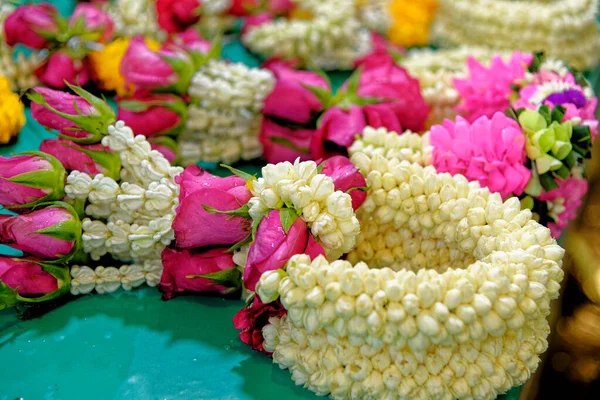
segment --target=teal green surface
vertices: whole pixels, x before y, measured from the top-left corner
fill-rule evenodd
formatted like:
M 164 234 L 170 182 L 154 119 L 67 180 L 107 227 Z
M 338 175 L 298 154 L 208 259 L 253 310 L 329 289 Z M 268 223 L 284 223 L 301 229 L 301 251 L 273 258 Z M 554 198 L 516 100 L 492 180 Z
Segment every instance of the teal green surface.
M 273 365 L 268 357 L 252 351 L 240 342 L 231 322 L 233 315 L 243 306 L 242 302 L 202 297 L 180 297 L 167 302 L 162 302 L 157 289 L 146 288 L 128 292 L 120 292 L 115 294 L 83 296 L 36 320 L 19 321 L 12 310 L 0 311 L 0 357 L 3 367 L 0 373 L 0 400 L 111 400 L 131 399 L 168 400 L 226 399 L 246 400 L 317 399 L 308 390 L 294 386 L 288 372 Z M 32 119 L 28 109 L 27 123 L 17 141 L 8 146 L 0 147 L 0 155 L 6 156 L 16 152 L 37 149 L 42 140 L 55 137 Z M 239 42 L 230 42 L 224 48 L 224 57 L 258 67 L 259 61 L 243 49 Z M 65 15 L 73 8 L 73 1 L 53 1 Z M 348 74 L 332 74 L 333 87 L 338 87 Z M 519 391 L 517 387 L 502 399 L 517 400 Z M 258 169 L 256 163 L 241 166 L 254 172 Z

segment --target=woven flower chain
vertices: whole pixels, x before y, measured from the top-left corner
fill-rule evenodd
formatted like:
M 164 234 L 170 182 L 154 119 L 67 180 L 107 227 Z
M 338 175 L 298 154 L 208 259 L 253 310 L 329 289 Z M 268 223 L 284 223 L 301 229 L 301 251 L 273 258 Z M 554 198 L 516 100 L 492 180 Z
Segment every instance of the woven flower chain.
M 474 45 L 507 50 L 520 49 L 524 51 L 545 51 L 550 56 L 568 61 L 576 67 L 582 69 L 588 68 L 596 64 L 600 40 L 597 26 L 598 0 L 543 1 L 531 0 L 516 1 L 504 0 L 439 0 L 439 8 L 435 22 L 432 28 L 432 41 L 437 44 L 446 45 Z
M 221 61 L 211 60 L 197 72 L 191 82 L 189 92 L 194 99 L 189 107 L 186 128 L 178 138 L 182 165 L 194 164 L 200 160 L 206 162 L 222 162 L 229 164 L 242 160 L 256 159 L 262 155 L 263 149 L 258 139 L 261 127 L 262 117 L 260 113 L 264 100 L 270 93 L 274 85 L 274 79 L 270 71 L 262 69 L 252 69 L 238 63 L 234 64 Z
M 549 230 L 531 219 L 531 210 L 522 210 L 516 197 L 503 202 L 500 196 L 459 175 L 438 174 L 433 167 L 411 163 L 423 149 L 415 136 L 407 151 L 383 156 L 374 148 L 365 152 L 355 149 L 372 147 L 358 141 L 351 158 L 367 179 L 369 190 L 367 199 L 357 213 L 362 229 L 357 241 L 358 247 L 344 260 L 329 262 L 322 256 L 312 259 L 306 255 L 293 256 L 284 270 L 264 272 L 257 286 L 257 294 L 267 303 L 279 298 L 288 313 L 281 317 L 272 317 L 263 329 L 265 351 L 273 352 L 273 361 L 291 372 L 293 380 L 320 395 L 330 394 L 333 398 L 444 399 L 476 397 L 490 399 L 527 379 L 539 362 L 539 356 L 547 348 L 549 302 L 557 297 L 563 275 L 561 267 L 564 252 L 551 237 Z
M 268 57 L 277 56 L 286 59 L 298 59 L 306 65 L 319 67 L 327 70 L 342 69 L 352 69 L 355 61 L 370 50 L 370 33 L 361 23 L 358 18 L 359 14 L 354 0 L 334 0 L 330 1 L 310 0 L 293 0 L 299 9 L 309 15 L 309 19 L 294 18 L 274 20 L 249 29 L 242 37 L 243 43 L 252 51 Z

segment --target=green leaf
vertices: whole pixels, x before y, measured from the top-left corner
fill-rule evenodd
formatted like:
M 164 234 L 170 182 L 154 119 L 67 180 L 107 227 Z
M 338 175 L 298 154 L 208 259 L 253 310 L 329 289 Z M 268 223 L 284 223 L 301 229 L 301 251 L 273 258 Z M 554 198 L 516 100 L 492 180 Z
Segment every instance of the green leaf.
M 560 123 L 558 124 L 562 123 L 562 121 L 566 112 L 566 108 L 560 105 L 555 105 L 551 113 L 551 120 Z
M 539 176 L 540 180 L 540 182 L 544 190 L 548 192 L 559 187 L 551 173 L 544 173 Z
M 373 104 L 379 104 L 385 101 L 385 99 L 376 97 L 361 97 L 355 96 L 357 97 L 351 97 L 350 100 L 353 104 L 360 106 L 368 105 Z
M 331 104 L 333 98 L 333 94 L 330 90 L 317 86 L 310 85 L 302 83 L 302 86 L 313 93 L 317 98 L 325 109 Z
M 306 147 L 302 147 L 298 146 L 295 144 L 290 140 L 286 138 L 277 136 L 272 136 L 270 139 L 271 142 L 282 145 L 286 147 L 302 153 L 305 154 L 310 154 L 310 150 Z
M 575 142 L 581 144 L 581 143 L 585 143 L 591 141 L 591 131 L 589 126 L 581 125 L 577 126 L 573 126 L 572 139 Z
M 153 105 L 146 102 L 143 102 L 135 100 L 122 100 L 118 102 L 118 106 L 123 109 L 134 112 L 141 112 L 146 111 Z
M 169 57 L 161 54 L 161 58 L 170 65 L 178 77 L 176 83 L 168 86 L 156 89 L 156 91 L 170 93 L 183 94 L 187 92 L 190 83 L 193 76 L 196 71 L 191 58 L 185 59 L 174 57 Z
M 520 199 L 521 207 L 522 210 L 528 209 L 532 210 L 534 206 L 534 201 L 532 197 L 530 196 L 525 196 L 524 198 Z
M 360 77 L 363 69 L 362 67 L 358 67 L 352 74 L 348 79 L 347 84 L 348 82 L 346 93 L 352 95 L 356 95 L 357 93 L 360 81 Z
M 567 167 L 563 165 L 561 168 L 555 171 L 554 172 L 555 175 L 559 176 L 563 180 L 569 177 L 571 173 L 571 172 Z
M 14 307 L 17 303 L 17 291 L 1 281 L 0 282 L 0 310 L 2 310 L 10 307 Z
M 297 220 L 299 216 L 294 209 L 290 208 L 284 208 L 280 210 L 280 217 L 281 223 L 285 233 L 287 234 L 296 220 Z
M 246 181 L 257 179 L 255 175 L 251 175 L 245 172 L 232 167 L 225 164 L 220 164 L 220 166 L 227 169 L 235 175 L 241 178 Z
M 237 288 L 241 287 L 241 271 L 236 268 L 232 268 L 208 274 L 203 274 L 189 275 L 185 278 L 191 279 L 200 278 L 212 280 L 214 284 L 230 287 L 234 287 Z
M 314 67 L 310 69 L 314 72 L 324 80 L 327 84 L 329 89 L 333 88 L 332 87 L 332 84 L 330 78 L 326 72 L 320 68 L 318 67 Z
M 242 217 L 250 219 L 249 210 L 249 205 L 247 204 L 242 205 L 241 207 L 235 210 L 220 211 L 210 206 L 203 204 L 202 206 L 204 210 L 210 213 L 215 214 L 229 215 L 233 217 Z
M 320 174 L 321 174 L 324 168 L 325 164 L 325 162 L 321 162 L 317 167 L 317 173 Z
M 548 126 L 549 125 L 552 123 L 552 118 L 550 110 L 548 106 L 543 106 L 539 108 L 538 112 L 545 120 Z
M 534 73 L 539 71 L 540 67 L 544 60 L 545 59 L 544 52 L 539 52 L 535 54 L 534 53 L 534 57 L 529 67 L 529 72 L 530 72 Z
M 516 120 L 514 121 L 518 121 L 518 116 L 514 109 L 512 108 L 507 108 L 505 111 L 505 115 L 510 118 Z
M 562 161 L 565 166 L 570 170 L 575 166 L 577 160 L 574 151 L 571 151 Z

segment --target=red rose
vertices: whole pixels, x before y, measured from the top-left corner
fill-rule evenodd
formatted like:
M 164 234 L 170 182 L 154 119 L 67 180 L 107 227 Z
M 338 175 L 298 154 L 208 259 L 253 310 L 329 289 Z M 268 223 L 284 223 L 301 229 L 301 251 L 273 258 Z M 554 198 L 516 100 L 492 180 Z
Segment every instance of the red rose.
M 156 0 L 156 7 L 159 25 L 166 31 L 170 33 L 180 32 L 193 25 L 200 20 L 200 14 L 201 0 Z
M 234 316 L 233 321 L 235 328 L 241 331 L 239 335 L 241 341 L 245 344 L 249 346 L 254 350 L 262 352 L 271 356 L 271 353 L 264 351 L 263 344 L 264 339 L 262 334 L 262 330 L 269 322 L 269 318 L 274 317 L 280 317 L 284 315 L 286 311 L 279 301 L 273 302 L 266 304 L 262 303 L 257 295 L 250 307 L 246 307 L 241 310 Z

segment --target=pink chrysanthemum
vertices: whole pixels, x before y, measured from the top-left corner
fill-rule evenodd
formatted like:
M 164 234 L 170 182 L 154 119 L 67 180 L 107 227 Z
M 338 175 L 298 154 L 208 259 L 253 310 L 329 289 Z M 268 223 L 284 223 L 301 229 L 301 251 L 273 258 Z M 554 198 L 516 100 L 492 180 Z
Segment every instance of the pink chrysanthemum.
M 538 199 L 547 202 L 549 207 L 549 213 L 557 222 L 548 224 L 548 227 L 551 231 L 553 237 L 558 238 L 561 234 L 563 230 L 567 228 L 570 221 L 576 218 L 578 210 L 582 203 L 583 198 L 588 190 L 588 182 L 584 179 L 570 177 L 566 179 L 557 181 L 559 187 L 548 192 L 542 193 Z
M 471 122 L 481 116 L 492 117 L 495 112 L 502 112 L 510 106 L 510 96 L 512 92 L 511 86 L 517 81 L 525 77 L 526 69 L 533 59 L 532 54 L 515 52 L 509 62 L 505 63 L 499 55 L 493 56 L 490 67 L 483 65 L 472 56 L 467 61 L 469 76 L 465 79 L 455 79 L 453 83 L 462 100 L 457 109 L 465 118 Z
M 498 112 L 491 119 L 483 115 L 471 124 L 462 117 L 457 117 L 456 123 L 446 119 L 442 125 L 434 125 L 430 131 L 430 139 L 433 146 L 433 164 L 438 172 L 448 172 L 454 175 L 460 173 L 472 181 L 479 181 L 481 185 L 487 187 L 493 192 L 499 192 L 504 199 L 512 194 L 521 195 L 531 176 L 531 171 L 525 167 L 526 156 L 525 149 L 526 138 L 519 126 L 515 121 Z
M 519 91 L 519 98 L 513 105 L 514 109 L 525 108 L 536 110 L 539 106 L 544 105 L 552 107 L 556 105 L 563 105 L 566 109 L 564 120 L 572 120 L 576 118 L 581 119 L 583 125 L 589 126 L 593 141 L 598 133 L 598 122 L 595 117 L 595 111 L 598 103 L 598 99 L 592 96 L 591 92 L 586 90 L 576 83 L 574 76 L 570 73 L 564 76 L 548 71 L 540 71 L 534 75 L 533 83 L 525 86 Z

